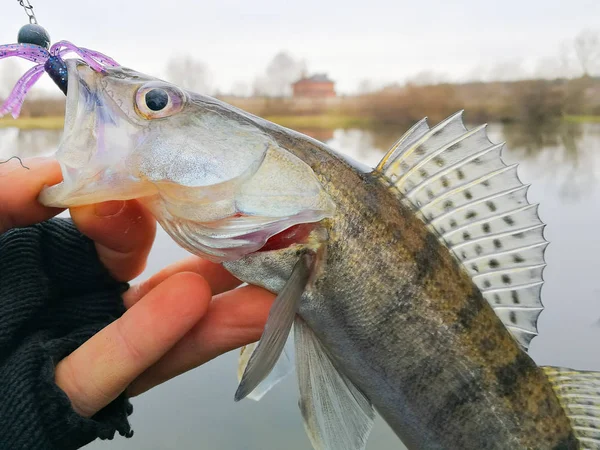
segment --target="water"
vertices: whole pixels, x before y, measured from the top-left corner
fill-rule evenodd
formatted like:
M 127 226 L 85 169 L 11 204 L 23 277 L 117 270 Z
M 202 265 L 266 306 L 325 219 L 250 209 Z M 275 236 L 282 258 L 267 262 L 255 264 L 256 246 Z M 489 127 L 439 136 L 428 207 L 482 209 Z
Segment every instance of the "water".
M 548 248 L 543 301 L 546 307 L 539 320 L 540 335 L 532 343 L 530 353 L 539 364 L 562 365 L 579 369 L 600 370 L 600 324 L 600 290 L 595 278 L 599 275 L 596 257 L 600 250 L 600 124 L 550 124 L 536 127 L 517 127 L 489 126 L 489 132 L 494 142 L 507 141 L 509 148 L 503 155 L 507 163 L 520 162 L 519 174 L 524 183 L 533 183 L 528 195 L 531 201 L 540 203 L 540 215 L 547 225 L 546 237 L 551 243 Z M 161 386 L 133 400 L 135 412 L 131 419 L 135 434 L 134 439 L 117 438 L 114 442 L 93 442 L 87 449 L 144 450 L 198 449 L 225 450 L 259 450 L 270 449 L 309 450 L 310 445 L 305 435 L 297 405 L 297 389 L 293 377 L 276 388 L 259 403 L 248 401 L 234 403 L 236 356 L 233 352 Z M 366 164 L 374 165 L 402 131 L 334 130 L 318 135 L 334 148 Z M 0 159 L 15 155 L 28 156 L 50 152 L 57 144 L 60 132 L 0 130 Z M 143 278 L 186 255 L 160 230 Z M 387 450 L 403 448 L 386 424 L 378 419 L 367 449 Z

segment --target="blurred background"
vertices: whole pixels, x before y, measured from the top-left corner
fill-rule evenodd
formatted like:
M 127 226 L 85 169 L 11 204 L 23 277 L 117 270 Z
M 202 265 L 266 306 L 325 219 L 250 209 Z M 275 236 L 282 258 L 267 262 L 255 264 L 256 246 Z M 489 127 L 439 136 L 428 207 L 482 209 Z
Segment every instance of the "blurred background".
M 539 203 L 549 245 L 542 300 L 547 308 L 540 316 L 539 335 L 532 343 L 530 353 L 538 363 L 600 370 L 600 325 L 600 289 L 595 281 L 600 251 L 600 39 L 600 3 L 596 0 L 507 0 L 501 3 L 466 0 L 436 4 L 403 0 L 339 1 L 328 0 L 293 2 L 222 0 L 218 2 L 82 0 L 74 3 L 32 1 L 40 24 L 46 27 L 55 41 L 63 39 L 106 53 L 125 66 L 162 78 L 194 91 L 216 97 L 282 125 L 299 130 L 364 163 L 374 165 L 412 123 L 428 115 L 431 125 L 462 108 L 470 125 L 488 122 L 492 141 L 508 143 L 502 157 L 508 162 L 519 162 L 521 180 L 531 184 L 530 200 Z M 234 403 L 236 356 L 233 352 L 133 400 L 135 438 L 93 443 L 88 449 L 205 449 L 218 450 L 310 449 L 297 408 L 297 390 L 293 376 L 259 402 Z M 20 119 L 0 118 L 0 160 L 16 155 L 24 157 L 53 153 L 61 138 L 65 99 L 46 76 L 29 94 Z M 143 279 L 186 254 L 160 230 Z M 7 1 L 0 12 L 0 43 L 13 43 L 26 17 L 16 1 Z M 5 98 L 28 66 L 27 62 L 0 59 L 0 99 Z M 370 450 L 404 448 L 380 419 L 368 444 Z

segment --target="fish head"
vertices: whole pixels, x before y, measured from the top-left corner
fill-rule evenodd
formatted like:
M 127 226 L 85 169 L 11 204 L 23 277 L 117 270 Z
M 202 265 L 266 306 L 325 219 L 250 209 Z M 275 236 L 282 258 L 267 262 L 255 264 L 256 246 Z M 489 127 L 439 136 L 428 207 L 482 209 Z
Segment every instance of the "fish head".
M 57 206 L 69 207 L 112 199 L 130 199 L 151 195 L 157 191 L 156 183 L 171 183 L 183 186 L 209 186 L 236 178 L 264 156 L 266 143 L 257 141 L 249 132 L 243 145 L 235 145 L 228 133 L 240 128 L 209 111 L 203 111 L 187 92 L 171 84 L 126 68 L 107 68 L 104 73 L 95 71 L 80 60 L 68 60 L 69 80 L 64 132 L 56 156 L 65 178 L 62 184 L 46 192 L 44 198 Z
M 47 206 L 71 207 L 111 200 L 138 199 L 149 208 L 166 231 L 180 244 L 192 252 L 216 261 L 234 260 L 263 247 L 269 238 L 295 225 L 317 222 L 332 215 L 335 207 L 309 166 L 277 143 L 271 135 L 255 123 L 250 115 L 215 99 L 188 92 L 174 85 L 123 67 L 107 68 L 101 72 L 92 69 L 81 60 L 67 60 L 68 89 L 64 132 L 56 156 L 63 174 L 63 182 L 42 191 L 40 201 Z

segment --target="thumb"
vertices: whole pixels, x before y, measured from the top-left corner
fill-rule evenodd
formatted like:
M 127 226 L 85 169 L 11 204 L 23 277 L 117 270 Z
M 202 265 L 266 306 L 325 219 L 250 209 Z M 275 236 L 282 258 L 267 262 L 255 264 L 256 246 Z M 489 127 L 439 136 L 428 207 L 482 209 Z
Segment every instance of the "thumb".
M 58 162 L 45 158 L 32 158 L 19 163 L 15 160 L 7 161 L 1 161 L 0 170 L 0 234 L 14 227 L 28 226 L 28 225 L 46 220 L 60 213 L 62 209 L 45 207 L 37 201 L 37 197 L 45 185 L 53 185 L 61 181 L 62 177 Z

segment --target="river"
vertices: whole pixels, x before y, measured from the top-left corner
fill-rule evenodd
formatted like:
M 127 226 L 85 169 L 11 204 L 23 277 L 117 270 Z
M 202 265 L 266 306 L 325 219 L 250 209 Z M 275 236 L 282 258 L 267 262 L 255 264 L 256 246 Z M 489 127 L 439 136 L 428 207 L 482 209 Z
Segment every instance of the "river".
M 508 146 L 503 155 L 507 163 L 520 162 L 519 174 L 524 183 L 532 183 L 528 196 L 532 202 L 540 203 L 540 216 L 547 225 L 545 234 L 550 243 L 546 255 L 548 264 L 542 296 L 546 308 L 539 318 L 539 336 L 533 340 L 530 353 L 538 364 L 561 365 L 581 369 L 600 370 L 600 288 L 594 279 L 599 276 L 600 230 L 600 124 L 559 124 L 528 127 L 490 125 L 489 133 L 493 142 L 506 141 Z M 131 420 L 136 435 L 131 439 L 117 438 L 111 442 L 95 442 L 85 448 L 92 450 L 176 450 L 263 450 L 267 449 L 310 450 L 310 444 L 305 435 L 297 403 L 297 387 L 292 376 L 258 403 L 247 400 L 234 404 L 233 397 L 236 387 L 236 353 L 232 352 L 161 386 L 133 400 L 135 411 Z M 375 165 L 404 129 L 382 131 L 354 130 L 332 130 L 314 134 L 335 149 L 369 165 Z M 52 153 L 60 138 L 60 133 L 51 131 L 21 131 L 14 129 L 0 129 L 0 160 L 14 155 L 27 156 Z M 144 278 L 186 255 L 160 229 L 147 268 L 140 278 Z M 368 445 L 369 450 L 397 450 L 403 447 L 384 422 L 378 419 Z

